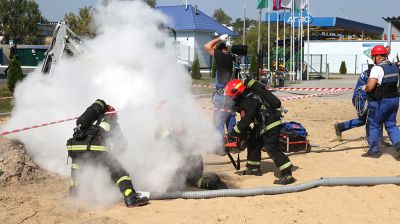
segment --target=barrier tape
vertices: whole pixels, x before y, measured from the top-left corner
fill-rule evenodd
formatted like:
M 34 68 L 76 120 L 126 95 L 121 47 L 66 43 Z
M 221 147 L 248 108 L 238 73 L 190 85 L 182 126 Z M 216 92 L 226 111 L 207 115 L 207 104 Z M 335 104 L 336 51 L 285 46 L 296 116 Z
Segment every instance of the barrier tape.
M 271 90 L 288 91 L 336 91 L 340 90 L 342 91 L 346 91 L 355 90 L 352 88 L 299 88 L 285 87 L 281 87 L 279 88 L 271 88 L 267 90 Z
M 16 129 L 11 131 L 7 131 L 0 133 L 0 136 L 3 136 L 11 134 L 28 130 L 34 129 L 51 125 L 55 124 L 62 123 L 69 121 L 78 119 L 80 117 L 72 117 L 74 118 L 69 118 L 57 121 L 46 123 L 41 124 L 39 125 L 35 125 L 30 127 L 26 127 L 21 129 Z M 107 114 L 117 113 L 117 111 L 113 112 L 108 112 L 105 114 Z
M 326 91 L 349 90 L 355 90 L 352 88 L 343 88 L 337 87 L 321 88 L 303 87 L 280 87 L 276 88 L 268 88 L 268 90 L 285 91 Z M 212 85 L 202 85 L 196 84 L 191 86 L 201 88 L 216 88 Z
M 295 100 L 299 99 L 303 99 L 312 97 L 325 95 L 339 93 L 353 91 L 353 89 L 345 89 L 347 90 L 342 89 L 341 90 L 325 91 L 326 92 L 312 94 L 299 96 L 284 97 L 280 99 L 280 100 L 284 102 L 285 101 Z
M 26 127 L 21 129 L 16 129 L 11 131 L 7 131 L 0 133 L 0 136 L 3 136 L 11 134 L 28 130 L 34 129 L 51 125 L 65 122 L 78 119 L 80 117 L 72 117 L 74 118 L 70 118 L 52 122 L 40 124 L 41 125 L 35 125 L 30 127 Z M 338 93 L 345 92 L 349 91 L 354 89 L 348 89 L 342 90 L 344 89 L 338 89 L 340 90 L 327 91 L 320 93 L 313 94 L 300 96 L 284 97 L 279 100 L 284 101 L 288 101 L 292 100 L 303 99 L 312 97 L 325 95 Z M 219 111 L 224 112 L 232 112 L 231 110 L 227 109 L 221 109 L 210 107 L 204 106 L 200 107 L 205 110 Z M 158 109 L 161 107 L 165 106 L 166 101 L 162 101 L 157 107 Z M 119 111 L 114 111 L 116 112 L 107 112 L 106 114 L 118 113 L 117 112 Z

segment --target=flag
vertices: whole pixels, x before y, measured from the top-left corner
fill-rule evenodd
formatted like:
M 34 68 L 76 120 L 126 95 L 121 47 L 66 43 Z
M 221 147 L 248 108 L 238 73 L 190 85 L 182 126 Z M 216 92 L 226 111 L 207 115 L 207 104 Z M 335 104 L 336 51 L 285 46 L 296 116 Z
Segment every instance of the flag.
M 258 0 L 257 7 L 257 9 L 268 8 L 269 0 Z
M 309 2 L 309 0 L 295 0 L 295 5 L 298 10 L 307 10 Z
M 292 7 L 292 1 L 295 1 L 294 6 L 295 6 L 294 10 L 297 11 L 303 10 L 307 10 L 308 4 L 309 4 L 309 0 L 281 0 L 280 3 L 280 8 L 291 9 Z
M 292 0 L 281 0 L 280 5 L 281 8 L 290 9 L 291 9 Z
M 281 1 L 283 0 L 273 0 L 273 10 L 280 10 L 281 8 Z

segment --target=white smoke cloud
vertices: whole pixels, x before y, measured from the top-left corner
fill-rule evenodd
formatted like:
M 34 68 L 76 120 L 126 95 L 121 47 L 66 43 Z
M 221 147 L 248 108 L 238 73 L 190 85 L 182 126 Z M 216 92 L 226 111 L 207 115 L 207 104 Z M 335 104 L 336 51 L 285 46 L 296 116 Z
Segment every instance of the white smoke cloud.
M 121 112 L 118 115 L 120 124 L 128 143 L 128 148 L 117 157 L 133 178 L 134 186 L 141 190 L 161 192 L 176 186 L 172 178 L 179 167 L 185 162 L 173 142 L 158 141 L 155 136 L 161 128 L 179 129 L 182 133 L 180 140 L 189 150 L 205 153 L 212 151 L 217 147 L 219 137 L 210 120 L 200 108 L 190 90 L 191 80 L 185 69 L 176 63 L 176 55 L 173 50 L 157 47 L 161 43 L 166 41 L 167 35 L 158 29 L 160 23 L 168 24 L 168 19 L 159 12 L 138 1 L 113 1 L 108 6 L 98 5 L 96 9 L 95 22 L 99 32 L 98 36 L 91 40 L 84 40 L 85 53 L 75 57 L 63 59 L 53 70 L 51 76 L 42 76 L 38 70 L 31 74 L 22 82 L 18 84 L 15 93 L 15 105 L 10 119 L 2 129 L 9 130 L 76 116 L 81 114 L 96 99 L 101 98 Z M 18 133 L 12 136 L 24 142 L 28 153 L 42 166 L 50 171 L 69 176 L 69 168 L 66 164 L 67 154 L 65 147 L 66 140 L 71 137 L 75 121 L 58 124 Z M 161 102 L 166 102 L 160 107 L 156 107 Z

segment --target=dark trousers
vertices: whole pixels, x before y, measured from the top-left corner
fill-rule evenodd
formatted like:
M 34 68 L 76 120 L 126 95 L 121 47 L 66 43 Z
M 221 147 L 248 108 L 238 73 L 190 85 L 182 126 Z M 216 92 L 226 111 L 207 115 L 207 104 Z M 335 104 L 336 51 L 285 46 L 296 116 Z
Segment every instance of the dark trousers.
M 256 165 L 261 161 L 261 149 L 264 148 L 269 156 L 280 170 L 282 175 L 291 175 L 291 170 L 292 166 L 290 161 L 288 157 L 280 150 L 279 145 L 279 137 L 281 126 L 281 125 L 275 127 L 270 130 L 266 131 L 266 133 L 259 137 L 259 131 L 255 127 L 250 133 L 247 148 L 248 154 L 247 158 L 248 162 L 246 166 L 250 168 L 260 168 L 260 165 Z
M 69 151 L 68 154 L 72 160 L 71 172 L 72 186 L 77 186 L 78 184 L 77 179 L 77 175 L 79 171 L 83 169 L 88 165 L 97 165 L 106 168 L 110 174 L 110 178 L 111 178 L 113 182 L 117 184 L 122 194 L 123 193 L 130 188 L 135 194 L 132 182 L 130 179 L 129 174 L 122 166 L 119 161 L 115 159 L 112 155 L 105 151 Z

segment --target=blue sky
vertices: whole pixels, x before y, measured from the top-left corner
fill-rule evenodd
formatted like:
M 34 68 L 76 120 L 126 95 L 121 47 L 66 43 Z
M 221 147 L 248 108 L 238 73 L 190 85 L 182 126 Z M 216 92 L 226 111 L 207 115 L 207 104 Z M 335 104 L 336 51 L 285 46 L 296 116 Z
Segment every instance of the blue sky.
M 311 12 L 312 16 L 325 17 L 341 17 L 382 27 L 386 30 L 388 25 L 381 17 L 385 17 L 400 16 L 400 0 L 310 0 Z M 215 9 L 221 8 L 234 19 L 239 17 L 243 17 L 243 10 L 244 2 L 247 2 L 247 14 L 249 18 L 256 19 L 258 18 L 258 12 L 256 8 L 257 0 L 188 0 L 189 4 L 197 5 L 199 9 L 209 15 L 212 15 Z M 67 12 L 77 12 L 82 6 L 94 6 L 98 0 L 36 0 L 38 3 L 43 15 L 51 21 L 57 21 L 62 19 Z M 157 5 L 177 5 L 182 4 L 183 0 L 157 0 Z

